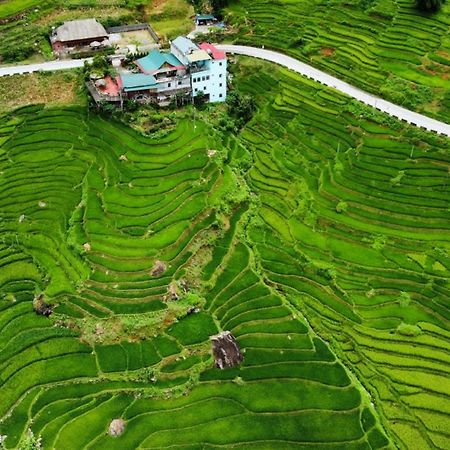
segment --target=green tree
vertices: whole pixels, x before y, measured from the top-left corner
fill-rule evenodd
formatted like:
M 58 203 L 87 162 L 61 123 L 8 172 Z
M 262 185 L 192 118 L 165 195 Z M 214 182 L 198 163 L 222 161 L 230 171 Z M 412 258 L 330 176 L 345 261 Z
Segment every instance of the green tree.
M 203 91 L 199 91 L 195 97 L 194 98 L 194 104 L 197 106 L 202 106 L 205 104 L 206 100 L 206 95 Z
M 417 6 L 419 10 L 427 12 L 437 12 L 442 6 L 445 0 L 417 0 Z
M 243 95 L 236 91 L 234 91 L 227 95 L 228 114 L 235 119 L 235 122 L 238 129 L 242 128 L 246 123 L 250 121 L 253 116 L 253 114 L 256 110 L 256 103 L 253 97 L 249 95 Z

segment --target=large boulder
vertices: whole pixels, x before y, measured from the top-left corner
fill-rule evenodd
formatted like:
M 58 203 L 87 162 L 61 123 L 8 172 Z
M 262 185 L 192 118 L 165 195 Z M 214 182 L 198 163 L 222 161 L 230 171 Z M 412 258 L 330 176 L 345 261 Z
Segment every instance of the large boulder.
M 243 355 L 235 338 L 229 331 L 224 331 L 211 337 L 213 355 L 215 359 L 215 366 L 221 369 L 233 367 L 239 365 L 243 360 Z

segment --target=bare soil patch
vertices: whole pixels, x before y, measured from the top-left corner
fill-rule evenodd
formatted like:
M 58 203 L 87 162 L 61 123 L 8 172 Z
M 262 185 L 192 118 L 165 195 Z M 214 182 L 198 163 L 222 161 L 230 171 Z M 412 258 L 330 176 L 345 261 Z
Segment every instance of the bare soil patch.
M 329 57 L 335 54 L 335 49 L 330 47 L 324 47 L 320 50 L 322 56 Z

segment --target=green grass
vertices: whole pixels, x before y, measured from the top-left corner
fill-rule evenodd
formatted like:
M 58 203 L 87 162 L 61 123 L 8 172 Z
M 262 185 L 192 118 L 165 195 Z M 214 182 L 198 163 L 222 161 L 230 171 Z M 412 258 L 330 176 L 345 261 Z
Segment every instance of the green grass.
M 0 19 L 3 18 L 14 15 L 29 8 L 35 7 L 40 5 L 44 0 L 7 0 L 0 5 Z

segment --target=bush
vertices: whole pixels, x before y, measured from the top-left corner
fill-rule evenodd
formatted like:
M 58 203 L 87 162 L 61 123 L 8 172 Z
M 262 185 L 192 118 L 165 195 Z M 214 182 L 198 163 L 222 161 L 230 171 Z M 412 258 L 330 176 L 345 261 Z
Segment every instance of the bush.
M 249 95 L 243 95 L 236 91 L 232 91 L 228 96 L 226 101 L 228 108 L 228 114 L 234 119 L 236 127 L 239 130 L 247 123 L 252 119 L 253 115 L 256 110 L 256 103 L 253 97 Z
M 432 101 L 433 97 L 433 92 L 429 87 L 413 83 L 403 79 L 394 77 L 388 79 L 386 83 L 380 89 L 381 93 L 386 97 L 391 99 L 396 103 L 414 109 L 421 105 Z
M 445 0 L 417 0 L 417 8 L 422 11 L 429 12 L 436 12 L 440 10 L 444 1 Z

